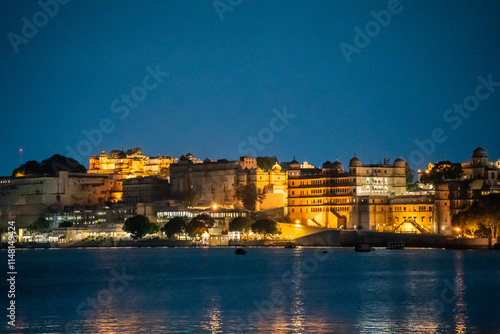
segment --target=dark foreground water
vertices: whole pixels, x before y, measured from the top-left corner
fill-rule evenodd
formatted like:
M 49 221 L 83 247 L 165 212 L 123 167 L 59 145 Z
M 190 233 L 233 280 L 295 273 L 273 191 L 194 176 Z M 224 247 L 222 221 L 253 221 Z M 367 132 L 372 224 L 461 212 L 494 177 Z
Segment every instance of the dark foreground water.
M 235 255 L 232 248 L 203 249 L 171 248 L 114 248 L 108 249 L 89 249 L 17 250 L 16 325 L 14 332 L 6 323 L 6 281 L 2 279 L 2 332 L 30 333 L 216 333 L 252 332 L 279 333 L 500 333 L 500 252 L 416 249 L 396 250 L 379 249 L 370 253 L 356 253 L 351 249 L 327 248 L 328 254 L 317 248 L 292 249 L 248 248 L 246 255 Z M 4 249 L 0 254 L 5 269 L 7 254 Z

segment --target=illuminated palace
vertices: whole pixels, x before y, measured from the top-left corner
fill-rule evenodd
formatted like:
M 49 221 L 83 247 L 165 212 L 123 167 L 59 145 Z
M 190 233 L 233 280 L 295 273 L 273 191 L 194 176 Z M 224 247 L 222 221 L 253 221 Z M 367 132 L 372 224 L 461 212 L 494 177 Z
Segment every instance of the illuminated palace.
M 170 164 L 178 162 L 178 159 L 170 156 L 163 156 L 151 157 L 142 155 L 142 151 L 141 148 L 136 148 L 125 153 L 123 150 L 114 150 L 110 152 L 109 157 L 104 151 L 95 158 L 92 154 L 89 159 L 89 166 L 88 173 L 105 174 L 118 174 L 125 178 L 129 178 L 154 175 L 168 180 L 170 176 Z M 196 160 L 190 153 L 189 156 Z
M 303 168 L 295 159 L 291 162 L 288 172 L 288 212 L 290 223 L 335 228 L 351 228 L 355 227 L 375 231 L 389 231 L 400 230 L 404 228 L 429 231 L 433 228 L 428 224 L 430 216 L 432 222 L 432 203 L 427 203 L 428 199 L 418 199 L 422 204 L 416 206 L 417 198 L 404 197 L 406 190 L 406 163 L 398 157 L 391 165 L 387 159 L 381 164 L 362 164 L 359 158 L 355 157 L 350 160 L 348 171 L 344 170 L 342 163 L 338 161 L 332 163 L 328 161 L 323 164 L 322 168 Z M 414 215 L 401 214 L 407 210 L 417 213 L 417 208 L 425 213 L 425 226 L 414 223 Z M 417 216 L 421 219 L 423 212 L 418 212 Z

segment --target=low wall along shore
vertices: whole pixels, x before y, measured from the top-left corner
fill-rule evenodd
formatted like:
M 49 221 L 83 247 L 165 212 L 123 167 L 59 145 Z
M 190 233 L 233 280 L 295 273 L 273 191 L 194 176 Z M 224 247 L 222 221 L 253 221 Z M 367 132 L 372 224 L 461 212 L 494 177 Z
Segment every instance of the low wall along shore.
M 406 247 L 426 247 L 439 248 L 462 249 L 490 249 L 494 248 L 495 244 L 500 244 L 500 238 L 453 238 L 448 236 L 433 234 L 409 234 L 386 232 L 376 232 L 332 229 L 301 237 L 295 240 L 297 245 L 308 246 L 325 246 L 348 247 L 353 247 L 358 244 L 368 244 L 374 247 L 385 247 L 390 242 L 404 242 Z

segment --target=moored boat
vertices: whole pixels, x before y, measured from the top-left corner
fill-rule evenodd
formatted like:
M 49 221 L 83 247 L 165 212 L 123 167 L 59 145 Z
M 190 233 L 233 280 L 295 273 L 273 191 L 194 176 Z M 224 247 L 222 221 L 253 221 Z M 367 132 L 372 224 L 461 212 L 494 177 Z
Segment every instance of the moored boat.
M 245 250 L 242 248 L 236 248 L 235 250 L 235 254 L 238 255 L 244 255 L 246 254 L 246 250 Z

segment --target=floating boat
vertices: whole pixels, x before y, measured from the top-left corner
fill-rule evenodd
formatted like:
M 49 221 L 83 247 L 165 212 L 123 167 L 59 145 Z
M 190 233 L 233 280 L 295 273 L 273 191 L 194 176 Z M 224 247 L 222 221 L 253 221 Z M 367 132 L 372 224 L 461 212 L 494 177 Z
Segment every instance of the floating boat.
M 238 255 L 244 255 L 246 254 L 246 250 L 245 250 L 242 248 L 236 248 L 235 250 L 235 254 Z
M 368 244 L 360 244 L 355 246 L 355 251 L 358 252 L 368 252 L 376 250 Z
M 290 242 L 288 243 L 283 247 L 286 248 L 295 248 L 297 247 L 296 244 Z
M 386 248 L 387 249 L 404 249 L 405 247 L 405 243 L 403 242 L 389 242 Z

